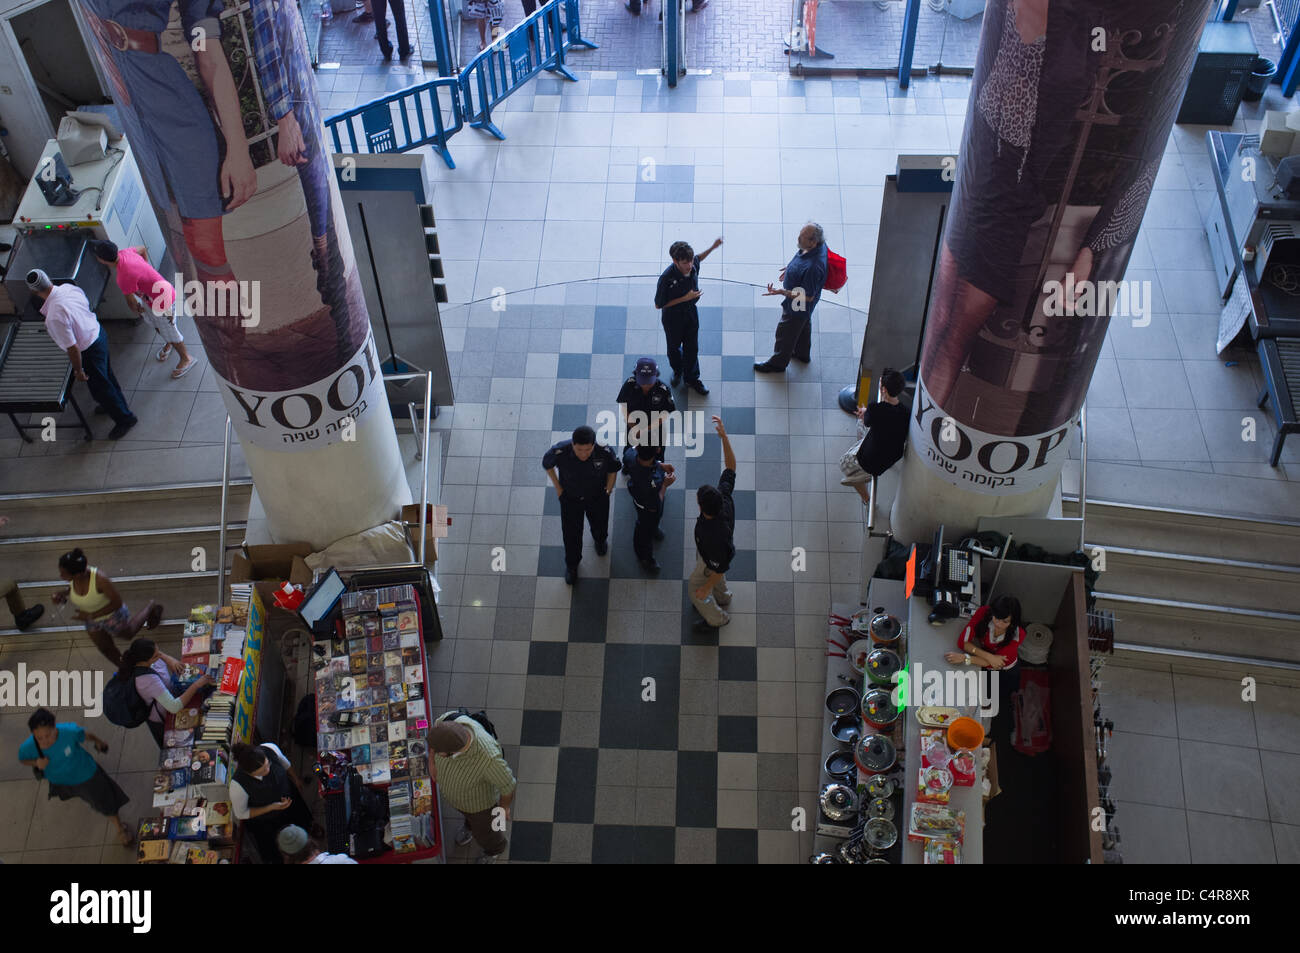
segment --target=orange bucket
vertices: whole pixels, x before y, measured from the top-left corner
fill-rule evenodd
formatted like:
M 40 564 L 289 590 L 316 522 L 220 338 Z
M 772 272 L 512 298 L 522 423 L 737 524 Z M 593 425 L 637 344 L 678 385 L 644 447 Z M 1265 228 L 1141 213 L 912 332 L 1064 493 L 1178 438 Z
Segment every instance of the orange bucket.
M 954 750 L 966 749 L 973 750 L 981 746 L 985 736 L 983 726 L 978 720 L 965 716 L 957 718 L 950 723 L 947 732 L 947 740 L 950 747 Z

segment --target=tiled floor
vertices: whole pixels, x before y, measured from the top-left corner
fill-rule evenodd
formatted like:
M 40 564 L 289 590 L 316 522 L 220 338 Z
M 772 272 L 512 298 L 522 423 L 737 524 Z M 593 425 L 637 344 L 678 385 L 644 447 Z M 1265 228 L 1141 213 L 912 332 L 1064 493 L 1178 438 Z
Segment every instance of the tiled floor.
M 1126 863 L 1208 864 L 1300 862 L 1300 748 L 1295 731 L 1300 722 L 1300 687 L 1259 682 L 1257 698 L 1245 702 L 1241 677 L 1172 672 L 1168 669 L 1144 669 L 1113 663 L 1104 670 L 1103 712 L 1117 724 L 1109 745 L 1109 762 L 1115 774 L 1111 793 L 1117 803 L 1116 823 L 1121 835 L 1120 848 Z
M 853 437 L 852 420 L 834 407 L 834 394 L 853 378 L 870 295 L 883 178 L 900 152 L 948 153 L 958 145 L 969 86 L 963 79 L 920 80 L 904 95 L 889 80 L 799 80 L 768 72 L 689 77 L 671 94 L 657 77 L 589 71 L 575 84 L 545 78 L 508 100 L 498 115 L 505 143 L 467 130 L 451 142 L 458 168 L 428 163 L 451 304 L 441 311 L 458 402 L 436 421 L 446 440 L 442 498 L 456 518 L 438 564 L 445 640 L 431 650 L 429 695 L 435 704 L 488 708 L 522 780 L 510 847 L 514 861 L 659 860 L 798 862 L 809 854 L 810 836 L 791 832 L 792 809 L 813 806 L 821 738 L 824 615 L 832 602 L 856 603 L 861 503 L 839 484 L 835 462 Z M 1259 373 L 1250 354 L 1214 355 L 1217 304 L 1205 242 L 1195 215 L 1209 182 L 1200 128 L 1175 128 L 1128 277 L 1151 280 L 1157 306 L 1147 329 L 1114 322 L 1091 392 L 1089 492 L 1102 498 L 1294 516 L 1300 511 L 1300 445 L 1292 443 L 1277 470 L 1266 466 L 1272 423 L 1252 407 Z M 721 469 L 718 441 L 710 435 L 697 458 L 669 449 L 686 478 L 669 496 L 660 579 L 644 578 L 630 551 L 631 504 L 620 486 L 613 510 L 610 554 L 598 559 L 589 542 L 576 589 L 563 584 L 557 506 L 539 465 L 545 447 L 607 408 L 637 355 L 661 356 L 661 331 L 649 296 L 670 242 L 681 237 L 701 247 L 721 233 L 727 241 L 704 265 L 701 362 L 710 397 L 679 393 L 680 408 L 724 417 L 739 458 L 733 622 L 715 636 L 694 633 L 683 583 L 691 551 L 689 492 Z M 1297 819 L 1291 797 L 1299 759 L 1279 727 L 1260 728 L 1262 710 L 1294 713 L 1294 694 L 1250 709 L 1252 741 L 1219 711 L 1199 712 L 1170 674 L 1168 700 L 1155 686 L 1154 714 L 1119 715 L 1114 754 L 1128 861 L 1179 850 L 1176 836 L 1143 841 L 1144 811 L 1176 829 L 1180 813 L 1193 861 L 1225 831 L 1233 844 L 1268 843 L 1276 858 L 1295 857 Z M 818 305 L 813 363 L 777 380 L 754 380 L 751 360 L 768 352 L 776 308 L 757 293 L 789 256 L 797 227 L 815 217 L 850 263 L 850 285 L 838 299 Z M 169 449 L 74 448 L 59 462 L 19 456 L 0 489 L 99 484 L 118 476 L 158 483 L 134 462 L 175 453 L 166 467 L 203 469 L 213 445 L 177 446 L 208 437 L 221 412 L 208 406 L 201 377 L 186 408 L 155 397 Z M 1187 746 L 1209 743 L 1235 779 L 1260 777 L 1237 817 L 1221 789 L 1168 793 L 1146 768 L 1148 756 L 1174 777 L 1192 763 Z M 320 73 L 327 113 L 349 107 L 415 75 L 371 64 Z M 100 839 L 43 824 L 0 842 L 7 857 L 41 848 L 105 852 Z M 115 359 L 138 368 L 135 399 L 151 392 L 145 340 L 113 330 Z M 9 765 L 12 798 L 14 818 L 44 816 L 31 781 Z M 133 737 L 114 766 L 121 777 L 149 776 L 153 751 Z M 1258 416 L 1258 441 L 1240 441 L 1240 419 Z M 789 569 L 794 546 L 807 549 L 807 571 Z M 1188 685 L 1193 701 L 1227 689 Z M 493 572 L 494 548 L 505 547 L 505 572 Z M 60 805 L 53 816 L 70 817 L 81 805 Z

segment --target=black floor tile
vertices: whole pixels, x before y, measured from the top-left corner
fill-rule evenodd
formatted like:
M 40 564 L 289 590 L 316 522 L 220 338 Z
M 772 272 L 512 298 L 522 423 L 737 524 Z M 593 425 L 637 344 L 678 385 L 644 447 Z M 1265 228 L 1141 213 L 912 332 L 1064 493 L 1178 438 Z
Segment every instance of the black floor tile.
M 677 759 L 676 820 L 677 827 L 715 827 L 717 822 L 717 756 L 716 752 L 679 751 Z
M 559 750 L 554 811 L 554 820 L 558 823 L 594 823 L 598 750 L 594 748 L 581 748 L 563 747 Z
M 549 862 L 551 857 L 553 825 L 551 823 L 515 821 L 511 824 L 509 856 L 511 860 Z
M 557 642 L 535 642 L 530 643 L 528 667 L 528 675 L 564 676 L 567 658 L 567 643 Z
M 636 828 L 631 826 L 601 825 L 593 825 L 592 864 L 611 863 L 633 863 L 636 859 Z
M 758 830 L 719 829 L 717 833 L 717 864 L 758 864 Z
M 725 426 L 729 435 L 754 435 L 756 427 L 756 417 L 754 408 L 742 407 L 725 407 L 721 414 Z
M 733 497 L 735 516 L 736 520 L 756 520 L 756 490 L 734 490 Z
M 641 711 L 645 703 L 641 702 L 642 680 L 644 676 L 643 647 L 638 644 L 606 644 L 600 719 L 600 747 L 605 748 L 636 748 Z
M 718 680 L 735 681 L 757 681 L 757 648 L 738 646 L 721 646 L 718 650 Z
M 635 862 L 643 864 L 675 864 L 675 851 L 676 833 L 675 828 L 663 826 L 644 826 L 635 828 Z
M 756 582 L 756 553 L 752 550 L 738 549 L 727 571 L 726 576 L 729 581 L 744 582 Z M 738 607 L 745 611 L 755 611 L 749 607 Z
M 555 431 L 570 432 L 580 426 L 588 423 L 588 408 L 586 404 L 581 405 L 571 404 L 556 404 L 554 408 L 551 430 Z
M 723 752 L 757 752 L 757 716 L 718 716 L 718 751 Z
M 526 710 L 523 714 L 520 739 L 521 746 L 559 746 L 562 711 Z M 756 742 L 756 723 L 755 725 L 755 744 Z
M 609 580 L 605 578 L 582 577 L 574 587 L 570 605 L 569 628 L 568 636 L 570 642 L 604 642 L 608 614 Z M 581 565 L 578 571 L 581 577 Z
M 602 327 L 598 325 L 593 331 L 593 354 L 624 354 L 625 350 L 626 336 L 624 329 L 616 327 Z
M 537 572 L 538 576 L 562 577 L 565 573 L 564 549 L 562 545 L 544 545 L 540 547 Z
M 591 367 L 591 354 L 579 354 L 561 353 L 558 359 L 557 378 L 564 379 L 579 379 L 586 380 L 590 379 Z
M 647 644 L 643 648 L 642 664 L 646 675 L 655 677 L 661 687 L 666 681 L 678 682 L 680 678 L 681 654 L 680 645 Z

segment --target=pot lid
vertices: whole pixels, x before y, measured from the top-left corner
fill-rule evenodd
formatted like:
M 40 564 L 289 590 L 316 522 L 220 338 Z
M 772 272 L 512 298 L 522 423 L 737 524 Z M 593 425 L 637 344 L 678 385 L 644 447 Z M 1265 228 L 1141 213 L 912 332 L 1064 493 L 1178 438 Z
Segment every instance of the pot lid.
M 882 799 L 891 797 L 896 789 L 895 781 L 888 776 L 879 775 L 869 778 L 866 784 L 866 791 L 869 798 L 876 799 Z
M 901 669 L 902 665 L 901 660 L 897 654 L 891 650 L 883 648 L 878 648 L 869 653 L 867 659 L 866 671 L 874 678 L 881 679 L 889 679 Z
M 851 788 L 842 784 L 828 784 L 822 791 L 820 799 L 822 810 L 831 820 L 841 820 L 857 812 L 857 795 Z
M 869 624 L 869 630 L 874 639 L 881 641 L 892 641 L 898 638 L 901 633 L 901 622 L 895 617 L 888 614 L 880 614 L 872 618 Z
M 885 771 L 894 764 L 896 759 L 896 750 L 892 741 L 886 736 L 877 734 L 867 736 L 859 741 L 857 748 L 857 757 L 860 762 L 869 769 L 875 771 Z
M 897 719 L 899 712 L 892 699 L 890 692 L 882 689 L 876 689 L 867 693 L 863 698 L 862 709 L 865 716 L 876 723 L 889 723 Z
M 865 840 L 870 847 L 877 850 L 884 850 L 893 846 L 898 836 L 897 829 L 893 822 L 882 817 L 876 817 L 871 819 L 866 823 L 864 832 Z

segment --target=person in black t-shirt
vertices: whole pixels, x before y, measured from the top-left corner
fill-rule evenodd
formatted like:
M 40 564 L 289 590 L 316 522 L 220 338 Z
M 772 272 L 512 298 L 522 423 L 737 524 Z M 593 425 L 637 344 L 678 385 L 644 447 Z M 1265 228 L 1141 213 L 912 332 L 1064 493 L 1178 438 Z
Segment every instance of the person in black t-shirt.
M 674 466 L 657 462 L 654 446 L 628 447 L 625 451 L 623 465 L 628 477 L 628 489 L 636 509 L 636 522 L 633 535 L 633 549 L 640 563 L 647 572 L 658 573 L 661 567 L 654 558 L 653 542 L 665 539 L 659 525 L 663 511 L 663 499 L 667 490 L 676 480 Z
M 607 447 L 597 444 L 595 432 L 591 427 L 584 425 L 574 430 L 571 440 L 559 442 L 547 451 L 542 462 L 555 488 L 560 501 L 566 566 L 565 581 L 572 586 L 577 580 L 577 566 L 582 557 L 582 527 L 584 515 L 590 527 L 597 555 L 604 556 L 607 552 L 609 501 L 621 465 L 616 455 Z
M 624 382 L 616 399 L 617 403 L 624 405 L 627 419 L 627 437 L 630 447 L 649 446 L 655 449 L 655 460 L 663 461 L 664 456 L 664 444 L 662 420 L 658 415 L 674 411 L 675 405 L 671 391 L 659 378 L 658 366 L 655 361 L 647 357 L 638 358 L 633 375 Z M 637 413 L 644 415 L 644 420 L 634 417 Z M 630 473 L 626 463 L 623 471 Z
M 701 511 L 695 526 L 695 540 L 697 548 L 697 563 L 688 581 L 688 592 L 691 602 L 709 627 L 718 628 L 729 623 L 731 615 L 723 608 L 731 603 L 731 593 L 727 587 L 725 575 L 735 554 L 733 538 L 735 519 L 733 496 L 736 478 L 736 459 L 720 417 L 714 415 L 712 419 L 723 446 L 724 467 L 717 486 L 704 485 L 697 490 L 697 502 Z
M 697 256 L 690 245 L 682 241 L 674 242 L 670 247 L 669 252 L 672 263 L 659 278 L 655 298 L 655 307 L 662 311 L 662 323 L 665 331 L 668 357 L 673 371 L 672 386 L 677 387 L 684 376 L 688 386 L 704 397 L 710 392 L 700 380 L 700 370 L 698 360 L 698 341 L 699 321 L 696 302 L 702 294 L 698 286 L 699 265 L 724 241 L 720 236 L 709 248 Z
M 902 374 L 892 369 L 886 369 L 881 376 L 881 401 L 869 403 L 865 408 L 859 408 L 858 416 L 869 429 L 861 442 L 856 456 L 863 473 L 856 478 L 852 477 L 841 480 L 843 484 L 853 486 L 865 503 L 869 503 L 868 483 L 870 476 L 880 476 L 902 457 L 909 427 L 910 408 L 899 400 L 906 384 Z

